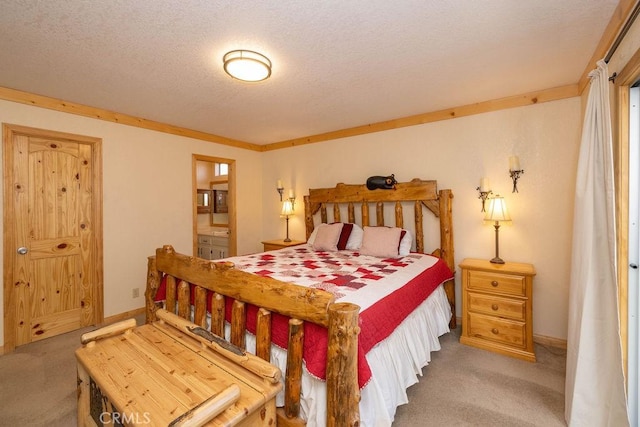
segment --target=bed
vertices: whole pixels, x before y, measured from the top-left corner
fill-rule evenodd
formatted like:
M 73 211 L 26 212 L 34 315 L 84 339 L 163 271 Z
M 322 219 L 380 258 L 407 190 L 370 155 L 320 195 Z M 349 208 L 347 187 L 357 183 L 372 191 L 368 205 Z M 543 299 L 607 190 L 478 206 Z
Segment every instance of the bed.
M 430 352 L 439 349 L 438 337 L 455 327 L 454 261 L 452 219 L 452 194 L 450 190 L 438 190 L 436 181 L 415 180 L 397 184 L 393 190 L 368 190 L 365 185 L 338 184 L 335 188 L 311 189 L 304 199 L 307 244 L 271 252 L 233 257 L 217 263 L 176 253 L 168 244 L 149 257 L 146 297 L 147 322 L 155 321 L 156 308 L 165 307 L 222 337 L 240 349 L 255 354 L 279 367 L 283 371 L 284 392 L 278 399 L 278 425 L 390 426 L 397 406 L 406 402 L 406 388 L 417 381 L 421 368 L 430 361 Z M 432 213 L 437 220 L 440 247 L 425 255 L 424 211 Z M 385 256 L 390 245 L 377 245 L 380 237 L 398 239 L 397 256 Z M 412 206 L 413 225 L 405 229 L 404 220 L 407 203 Z M 395 222 L 392 227 L 384 224 L 390 210 Z M 370 206 L 375 206 L 375 225 L 370 219 Z M 350 241 L 362 229 L 360 240 Z M 406 244 L 408 235 L 411 243 L 409 252 Z

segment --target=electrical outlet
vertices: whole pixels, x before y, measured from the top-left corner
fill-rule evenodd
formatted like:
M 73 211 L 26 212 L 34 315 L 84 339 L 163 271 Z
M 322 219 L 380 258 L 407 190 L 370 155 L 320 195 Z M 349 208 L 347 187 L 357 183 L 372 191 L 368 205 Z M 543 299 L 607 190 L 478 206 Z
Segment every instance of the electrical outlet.
M 134 288 L 132 291 L 132 297 L 134 298 L 138 298 L 139 296 L 139 288 Z

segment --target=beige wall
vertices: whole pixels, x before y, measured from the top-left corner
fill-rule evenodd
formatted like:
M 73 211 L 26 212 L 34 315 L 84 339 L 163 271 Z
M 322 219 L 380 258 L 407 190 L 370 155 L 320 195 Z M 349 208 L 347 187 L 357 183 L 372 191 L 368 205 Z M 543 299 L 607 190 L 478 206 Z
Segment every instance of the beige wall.
M 262 175 L 262 158 L 260 153 L 73 115 L 0 100 L 0 122 L 53 130 L 103 138 L 104 234 L 104 316 L 111 316 L 144 306 L 143 295 L 145 286 L 147 257 L 164 244 L 172 244 L 179 252 L 192 254 L 192 153 L 236 159 L 237 163 L 238 219 L 238 251 L 247 253 L 260 249 L 261 221 L 262 212 L 260 186 Z M 0 332 L 4 330 L 2 293 L 0 293 Z M 133 299 L 131 290 L 140 287 L 140 297 Z M 0 345 L 4 344 L 4 331 L 0 336 Z
M 512 225 L 500 228 L 500 255 L 504 260 L 534 263 L 537 273 L 534 283 L 534 334 L 563 339 L 567 337 L 567 308 L 571 250 L 574 186 L 581 126 L 580 98 L 569 99 L 377 133 L 264 153 L 263 214 L 265 238 L 283 238 L 285 234 L 285 221 L 279 217 L 279 198 L 275 189 L 277 180 L 282 178 L 286 195 L 292 186 L 298 198 L 295 208 L 297 215 L 290 219 L 290 236 L 295 239 L 305 239 L 302 196 L 311 188 L 333 187 L 337 182 L 362 185 L 370 175 L 385 175 L 393 173 L 399 181 L 407 181 L 413 178 L 438 179 L 439 188 L 451 188 L 454 195 L 454 232 L 456 265 L 465 257 L 491 259 L 494 255 L 494 227 L 482 221 L 481 204 L 476 190 L 482 177 L 489 177 L 493 191 L 505 197 L 513 219 Z M 512 193 L 512 184 L 508 173 L 509 155 L 519 155 L 521 167 L 526 171 L 519 182 L 519 193 Z M 460 315 L 460 285 L 458 276 L 457 283 L 458 315 Z M 437 240 L 432 240 L 432 248 L 437 247 Z
M 303 196 L 309 188 L 332 186 L 337 182 L 364 183 L 368 176 L 394 173 L 401 182 L 415 177 L 439 180 L 439 187 L 453 189 L 456 263 L 467 257 L 491 258 L 494 254 L 494 229 L 483 223 L 476 189 L 482 176 L 490 178 L 492 190 L 505 196 L 514 221 L 513 225 L 500 228 L 500 255 L 507 260 L 534 263 L 537 269 L 534 293 L 534 334 L 566 339 L 566 314 L 569 274 L 573 193 L 580 128 L 580 98 L 542 104 L 281 150 L 259 153 L 8 102 L 0 100 L 0 122 L 17 124 L 103 138 L 104 207 L 105 315 L 110 316 L 143 306 L 143 298 L 131 299 L 131 288 L 145 286 L 146 258 L 157 247 L 169 243 L 183 253 L 192 253 L 191 153 L 229 158 L 237 160 L 238 204 L 238 253 L 259 251 L 261 239 L 284 238 L 284 220 L 278 216 L 280 205 L 275 185 L 281 178 L 287 191 L 293 187 L 298 198 L 297 213 L 290 221 L 291 238 L 304 239 Z M 519 184 L 520 193 L 512 194 L 508 168 L 508 156 L 518 154 L 525 172 Z M 438 239 L 426 240 L 435 248 Z M 160 206 L 164 199 L 172 202 Z

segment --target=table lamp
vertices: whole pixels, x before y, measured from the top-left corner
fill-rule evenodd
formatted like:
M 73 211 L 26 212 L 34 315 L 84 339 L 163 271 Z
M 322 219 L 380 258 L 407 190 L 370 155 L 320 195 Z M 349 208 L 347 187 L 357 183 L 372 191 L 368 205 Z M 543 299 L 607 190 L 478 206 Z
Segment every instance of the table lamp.
M 499 228 L 501 222 L 512 222 L 503 197 L 497 195 L 490 199 L 489 207 L 486 212 L 484 219 L 484 221 L 490 222 L 488 221 L 494 222 L 495 232 L 495 257 L 489 261 L 492 263 L 501 264 L 505 263 L 499 256 Z
M 286 237 L 283 242 L 291 242 L 291 239 L 289 237 L 289 216 L 294 214 L 293 205 L 290 199 L 284 201 L 282 207 L 281 216 L 284 216 L 286 219 Z

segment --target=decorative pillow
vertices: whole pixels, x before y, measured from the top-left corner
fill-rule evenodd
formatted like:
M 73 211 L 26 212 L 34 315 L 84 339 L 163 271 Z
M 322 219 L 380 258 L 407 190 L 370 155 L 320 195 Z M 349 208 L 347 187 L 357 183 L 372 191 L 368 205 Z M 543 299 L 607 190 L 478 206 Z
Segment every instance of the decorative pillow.
M 411 248 L 413 242 L 411 233 L 408 229 L 403 229 L 404 233 L 405 232 L 401 239 L 399 249 L 399 255 L 402 256 L 406 256 L 410 254 Z
M 325 224 L 319 224 L 316 228 L 315 227 L 309 236 L 310 237 L 306 240 L 309 245 L 313 245 L 313 241 L 314 243 L 318 234 L 318 228 L 323 225 L 327 225 Z M 344 239 L 348 241 L 350 234 L 351 236 L 351 228 L 350 230 L 348 226 L 345 230 L 344 226 L 340 235 L 340 240 Z M 339 223 L 333 222 L 330 224 L 337 224 Z M 342 224 L 344 225 L 342 226 L 346 225 L 348 224 Z M 340 249 L 340 247 L 337 248 Z
M 399 257 L 399 246 L 403 229 L 395 227 L 373 227 L 365 226 L 362 244 L 359 252 L 363 255 L 388 258 L 395 258 Z
M 354 224 L 350 223 L 344 223 L 342 228 L 337 246 L 338 251 L 339 250 L 345 250 L 350 236 L 353 229 Z
M 343 227 L 343 223 L 336 223 L 332 224 L 320 224 L 317 228 L 317 233 L 312 245 L 313 249 L 319 251 L 338 251 L 337 246 L 341 233 Z
M 362 244 L 363 236 L 364 233 L 362 228 L 356 224 L 352 224 L 353 226 L 348 240 L 345 249 L 348 250 L 355 250 L 353 251 L 359 250 Z
M 343 223 L 343 227 L 340 236 L 337 246 L 338 250 L 358 250 L 362 241 L 363 231 L 361 227 L 356 224 L 350 223 Z M 312 232 L 307 241 L 307 244 L 313 245 L 318 232 L 319 225 Z

